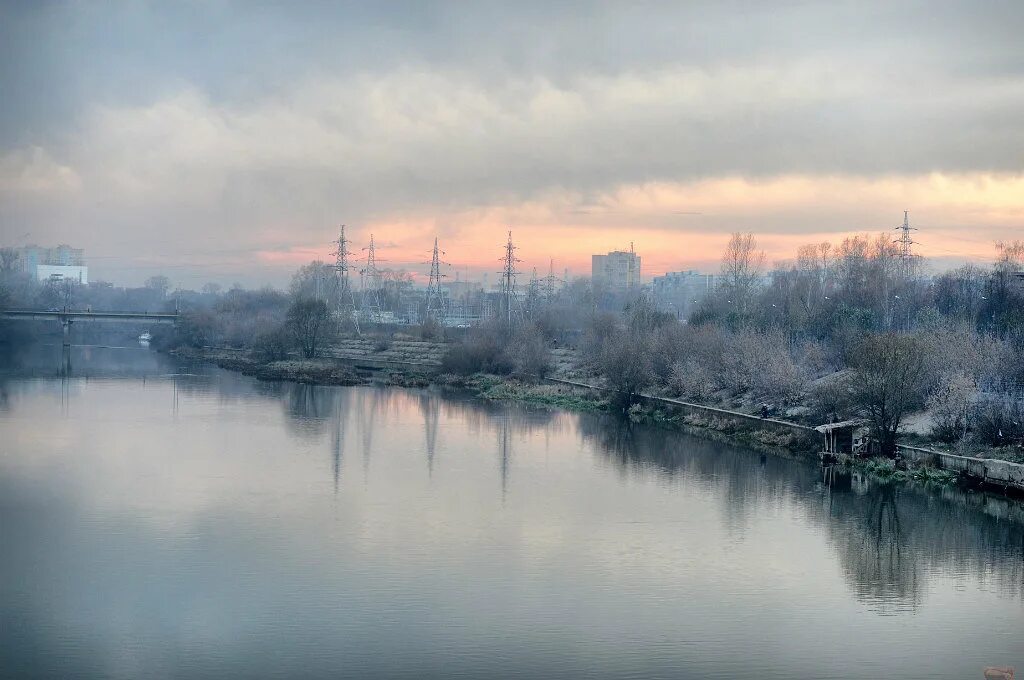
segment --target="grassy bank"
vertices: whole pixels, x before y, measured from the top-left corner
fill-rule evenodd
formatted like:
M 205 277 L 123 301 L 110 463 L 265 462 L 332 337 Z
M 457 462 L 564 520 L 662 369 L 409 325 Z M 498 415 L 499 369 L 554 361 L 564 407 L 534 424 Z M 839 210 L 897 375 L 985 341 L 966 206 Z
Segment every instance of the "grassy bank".
M 593 412 L 607 412 L 611 409 L 609 401 L 599 397 L 591 390 L 540 383 L 530 383 L 515 378 L 484 374 L 478 374 L 463 376 L 444 374 L 435 377 L 434 383 L 441 386 L 462 389 L 467 391 L 479 398 L 490 400 L 513 401 L 535 405 L 576 411 Z
M 349 386 L 375 383 L 404 387 L 426 387 L 432 383 L 429 377 L 412 372 L 378 371 L 361 371 L 349 365 L 334 359 L 325 358 L 305 359 L 295 358 L 273 361 L 264 361 L 253 357 L 249 352 L 223 349 L 208 349 L 180 348 L 168 352 L 172 355 L 195 360 L 209 361 L 224 369 L 237 371 L 264 381 L 289 381 L 307 384 L 337 386 Z
M 625 410 L 602 392 L 580 387 L 525 381 L 512 377 L 483 374 L 465 376 L 446 374 L 429 376 L 406 372 L 375 372 L 359 371 L 334 359 L 290 359 L 278 361 L 260 361 L 245 352 L 213 349 L 178 349 L 170 354 L 191 359 L 210 361 L 223 368 L 270 381 L 290 381 L 308 384 L 346 386 L 376 383 L 405 387 L 435 386 L 463 390 L 480 399 L 517 402 L 535 406 L 581 412 L 620 414 L 635 423 L 650 425 L 729 444 L 740 445 L 764 453 L 791 458 L 814 458 L 821 443 L 813 434 L 775 428 L 770 429 L 724 416 L 690 412 L 670 407 L 634 405 Z M 860 472 L 880 481 L 940 485 L 956 483 L 958 477 L 954 473 L 922 465 L 899 470 L 889 459 L 864 459 L 841 457 L 838 465 Z

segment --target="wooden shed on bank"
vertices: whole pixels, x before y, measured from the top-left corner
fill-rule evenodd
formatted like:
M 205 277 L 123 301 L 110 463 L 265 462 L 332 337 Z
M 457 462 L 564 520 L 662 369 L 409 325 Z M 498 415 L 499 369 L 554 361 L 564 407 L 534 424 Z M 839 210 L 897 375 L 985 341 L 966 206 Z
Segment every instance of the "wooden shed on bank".
M 820 425 L 813 429 L 823 434 L 824 438 L 822 453 L 828 455 L 848 454 L 853 455 L 868 453 L 870 444 L 869 429 L 867 421 L 859 419 L 845 421 Z

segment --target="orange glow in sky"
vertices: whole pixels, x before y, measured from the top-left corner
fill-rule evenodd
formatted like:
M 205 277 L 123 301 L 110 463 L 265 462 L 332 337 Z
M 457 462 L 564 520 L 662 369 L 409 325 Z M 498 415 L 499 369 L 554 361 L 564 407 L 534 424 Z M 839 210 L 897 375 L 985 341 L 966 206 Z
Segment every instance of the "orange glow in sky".
M 893 230 L 902 221 L 904 209 L 909 209 L 919 253 L 931 258 L 982 262 L 992 260 L 995 241 L 1024 237 L 1024 176 L 984 174 L 934 175 L 879 178 L 786 176 L 758 181 L 740 178 L 713 179 L 691 183 L 656 183 L 626 186 L 584 202 L 578 195 L 553 193 L 527 202 L 484 207 L 477 210 L 441 213 L 436 217 L 388 216 L 364 225 L 348 225 L 356 260 L 366 256 L 362 249 L 373 232 L 382 266 L 425 272 L 435 234 L 453 271 L 466 272 L 471 280 L 499 269 L 506 232 L 511 229 L 524 277 L 535 267 L 545 275 L 551 259 L 558 275 L 568 268 L 572 275 L 589 275 L 591 254 L 632 247 L 642 256 L 644 278 L 679 269 L 717 270 L 723 247 L 731 231 L 753 231 L 771 263 L 792 258 L 799 245 L 824 241 L 837 243 L 849 235 Z M 307 245 L 260 251 L 258 258 L 269 265 L 296 267 L 317 258 L 330 260 L 332 227 L 324 227 L 323 245 Z M 264 234 L 273 241 L 275 233 Z

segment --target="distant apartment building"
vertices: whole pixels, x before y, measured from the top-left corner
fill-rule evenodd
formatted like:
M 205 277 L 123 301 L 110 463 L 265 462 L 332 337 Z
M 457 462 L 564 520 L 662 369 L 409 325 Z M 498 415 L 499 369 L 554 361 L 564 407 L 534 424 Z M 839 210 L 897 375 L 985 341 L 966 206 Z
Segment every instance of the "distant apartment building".
M 687 318 L 693 310 L 716 286 L 717 278 L 714 274 L 703 274 L 696 271 L 690 270 L 677 272 L 668 272 L 662 276 L 654 277 L 652 281 L 652 292 L 655 305 L 661 311 L 672 313 L 681 318 Z
M 603 255 L 592 255 L 592 280 L 595 287 L 613 293 L 622 293 L 641 287 L 641 257 L 631 250 L 627 251 L 613 251 Z
M 451 300 L 462 300 L 472 296 L 481 295 L 484 289 L 482 284 L 478 282 L 464 281 L 458 279 L 454 281 L 446 281 L 441 284 L 441 289 L 447 293 L 447 297 Z
M 88 268 L 85 264 L 84 257 L 84 250 L 64 244 L 50 248 L 31 245 L 20 248 L 19 253 L 24 271 L 40 281 L 53 279 L 62 280 L 72 280 L 84 285 L 88 283 Z

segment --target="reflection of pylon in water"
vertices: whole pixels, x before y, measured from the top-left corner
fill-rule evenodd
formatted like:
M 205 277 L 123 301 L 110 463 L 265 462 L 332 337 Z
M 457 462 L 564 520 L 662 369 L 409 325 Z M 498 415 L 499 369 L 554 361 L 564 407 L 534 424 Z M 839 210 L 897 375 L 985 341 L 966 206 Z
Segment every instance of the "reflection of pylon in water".
M 504 267 L 500 274 L 501 278 L 499 318 L 510 331 L 521 312 L 521 307 L 517 298 L 516 279 L 518 272 L 515 267 L 520 260 L 515 257 L 516 247 L 513 243 L 510 230 L 507 243 L 505 246 Z
M 374 237 L 371 233 L 369 246 L 363 249 L 367 251 L 367 258 L 366 267 L 361 271 L 363 278 L 362 305 L 362 311 L 368 320 L 375 323 L 381 322 L 383 314 L 381 295 L 381 276 L 376 264 L 376 258 Z
M 424 419 L 425 439 L 428 470 L 428 476 L 432 477 L 436 447 L 437 434 L 439 415 L 439 403 L 436 397 L 427 395 L 421 395 L 420 400 L 420 406 Z
M 440 272 L 441 262 L 438 255 L 444 251 L 439 251 L 438 240 L 435 236 L 435 242 L 433 248 L 430 273 L 428 283 L 426 306 L 426 317 L 435 319 L 443 323 L 446 316 L 446 302 L 441 287 L 441 280 L 445 275 Z
M 347 409 L 343 411 L 342 403 L 339 399 L 337 412 L 334 416 L 333 450 L 332 461 L 332 469 L 335 495 L 338 491 L 343 455 L 345 433 L 345 429 L 343 425 L 343 413 L 347 417 Z
M 500 479 L 502 494 L 502 502 L 504 503 L 506 497 L 508 485 L 511 450 L 511 431 L 509 423 L 510 413 L 507 408 L 505 412 L 500 418 L 498 424 L 497 432 L 499 455 L 499 465 Z
M 349 321 L 354 325 L 356 333 L 359 333 L 358 314 L 354 291 L 351 284 L 350 269 L 348 258 L 352 254 L 348 249 L 348 241 L 345 235 L 345 226 L 343 223 L 340 228 L 335 254 L 335 267 L 336 283 L 338 287 L 337 304 L 337 315 L 339 326 Z

